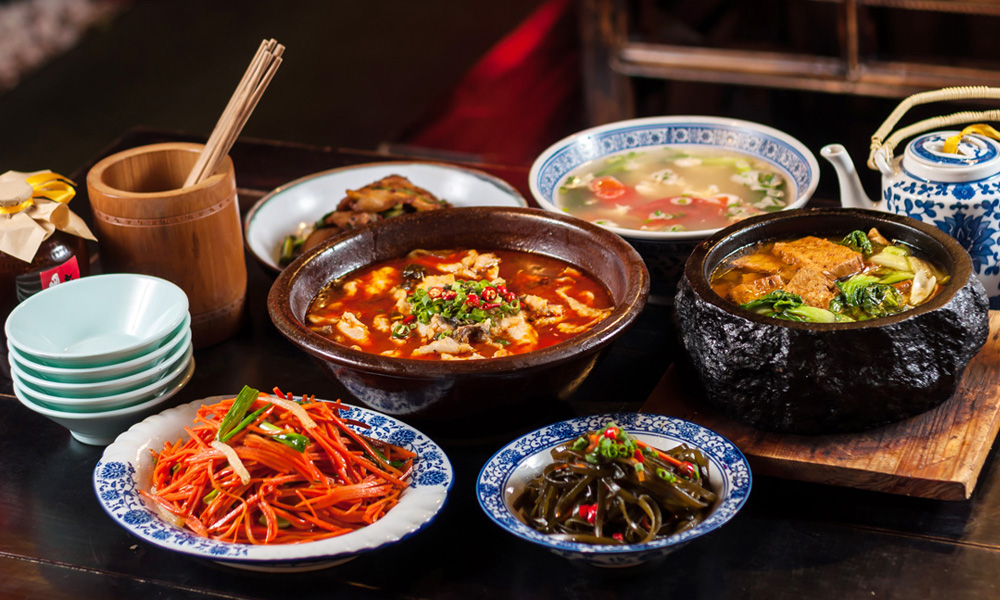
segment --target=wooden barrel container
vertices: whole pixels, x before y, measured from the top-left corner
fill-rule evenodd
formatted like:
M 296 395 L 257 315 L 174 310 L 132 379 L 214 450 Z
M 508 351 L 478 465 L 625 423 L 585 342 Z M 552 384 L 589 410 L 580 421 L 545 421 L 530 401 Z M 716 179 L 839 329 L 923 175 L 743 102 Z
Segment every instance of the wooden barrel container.
M 134 148 L 110 156 L 97 163 L 88 173 L 87 183 L 102 266 L 105 272 L 130 272 L 148 274 L 172 281 L 184 290 L 189 297 L 194 347 L 205 347 L 227 339 L 240 327 L 245 305 L 247 276 L 233 164 L 228 156 L 210 177 L 193 186 L 181 188 L 204 145 L 188 143 L 163 143 Z

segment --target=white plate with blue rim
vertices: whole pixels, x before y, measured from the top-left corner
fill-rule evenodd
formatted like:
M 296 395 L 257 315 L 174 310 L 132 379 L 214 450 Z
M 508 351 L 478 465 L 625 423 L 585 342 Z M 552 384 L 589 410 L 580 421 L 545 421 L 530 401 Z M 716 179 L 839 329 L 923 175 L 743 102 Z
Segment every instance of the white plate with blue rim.
M 714 531 L 733 518 L 744 504 L 750 493 L 752 478 L 748 462 L 740 450 L 723 436 L 697 424 L 673 417 L 651 414 L 628 412 L 579 417 L 546 426 L 520 437 L 499 450 L 484 466 L 479 475 L 476 491 L 480 506 L 492 521 L 508 532 L 524 540 L 541 546 L 563 557 L 604 567 L 632 566 L 666 555 L 694 539 Z M 641 544 L 601 545 L 557 540 L 523 523 L 511 508 L 514 501 L 525 488 L 527 483 L 553 461 L 549 451 L 556 446 L 575 439 L 588 432 L 603 429 L 612 421 L 632 436 L 660 450 L 669 450 L 683 443 L 700 449 L 709 460 L 708 482 L 720 499 L 704 521 L 682 532 Z
M 528 203 L 514 187 L 499 178 L 475 169 L 439 163 L 390 161 L 355 165 L 326 171 L 307 176 L 278 187 L 259 200 L 246 215 L 244 226 L 245 244 L 257 261 L 272 272 L 280 272 L 280 250 L 283 240 L 290 235 L 299 235 L 308 230 L 327 213 L 333 211 L 349 189 L 358 189 L 391 175 L 399 175 L 455 207 L 488 206 L 527 207 Z
M 149 449 L 161 449 L 164 443 L 186 437 L 184 427 L 191 425 L 198 408 L 204 404 L 211 404 L 233 396 L 215 396 L 182 405 L 152 416 L 131 427 L 106 448 L 93 473 L 93 482 L 98 501 L 113 521 L 144 542 L 164 549 L 242 569 L 270 572 L 297 572 L 321 569 L 340 564 L 358 556 L 402 541 L 426 528 L 443 508 L 454 479 L 451 463 L 443 450 L 425 434 L 394 418 L 363 408 L 345 405 L 340 417 L 370 426 L 357 430 L 370 437 L 398 445 L 416 453 L 408 488 L 401 494 L 399 503 L 373 524 L 341 536 L 299 544 L 256 545 L 222 542 L 203 537 L 167 522 L 140 495 L 138 490 L 150 488 L 153 462 Z

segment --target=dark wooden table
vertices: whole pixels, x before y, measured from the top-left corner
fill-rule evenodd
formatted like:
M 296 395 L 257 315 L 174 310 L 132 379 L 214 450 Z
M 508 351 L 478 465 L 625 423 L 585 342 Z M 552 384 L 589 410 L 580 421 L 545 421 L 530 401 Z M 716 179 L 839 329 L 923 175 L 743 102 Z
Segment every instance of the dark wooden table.
M 748 504 L 728 525 L 657 562 L 630 569 L 606 570 L 576 565 L 503 532 L 484 516 L 475 499 L 474 483 L 482 464 L 505 442 L 541 424 L 576 414 L 640 407 L 668 365 L 674 351 L 667 307 L 651 304 L 634 327 L 610 351 L 575 398 L 495 422 L 477 435 L 418 424 L 444 446 L 455 467 L 456 482 L 445 508 L 425 531 L 396 545 L 327 570 L 297 574 L 262 574 L 240 571 L 158 549 L 131 536 L 105 515 L 95 499 L 90 477 L 103 449 L 77 443 L 65 430 L 21 406 L 10 394 L 9 382 L 0 381 L 0 598 L 144 598 L 414 598 L 923 598 L 976 599 L 1000 597 L 1000 477 L 991 454 L 971 501 L 932 501 L 757 476 Z M 249 318 L 237 336 L 217 346 L 196 351 L 196 376 L 173 403 L 238 391 L 244 383 L 334 397 L 342 392 L 274 329 L 267 316 L 264 302 L 272 277 L 249 260 Z M 309 173 L 353 163 L 388 159 L 383 155 L 251 141 L 238 144 L 233 153 L 244 209 L 274 186 Z M 505 178 L 526 193 L 526 167 L 476 166 Z M 116 147 L 184 137 L 154 132 L 130 132 Z

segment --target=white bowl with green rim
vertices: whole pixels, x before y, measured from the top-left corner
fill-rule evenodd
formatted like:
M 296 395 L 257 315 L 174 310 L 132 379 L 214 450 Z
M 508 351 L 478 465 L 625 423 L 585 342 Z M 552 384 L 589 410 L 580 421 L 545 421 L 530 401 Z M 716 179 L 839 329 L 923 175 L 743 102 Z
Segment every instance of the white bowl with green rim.
M 27 299 L 12 310 L 5 323 L 5 331 L 10 345 L 34 362 L 56 367 L 92 367 L 109 365 L 134 359 L 167 343 L 171 334 L 187 316 L 189 307 L 187 295 L 180 287 L 164 279 L 146 275 L 127 273 L 115 273 L 90 276 L 53 286 Z
M 116 380 L 142 372 L 161 364 L 182 347 L 191 344 L 191 321 L 189 313 L 163 345 L 147 353 L 126 361 L 95 367 L 56 367 L 36 362 L 8 343 L 8 357 L 11 362 L 16 361 L 21 371 L 51 383 L 84 384 Z
M 68 429 L 75 439 L 86 444 L 103 446 L 112 443 L 118 435 L 139 421 L 163 409 L 163 405 L 183 389 L 193 375 L 195 368 L 195 362 L 192 358 L 181 375 L 171 381 L 170 385 L 158 395 L 138 404 L 109 411 L 82 413 L 65 412 L 40 405 L 30 399 L 16 383 L 13 387 L 15 395 L 22 405 L 35 412 L 44 416 Z
M 189 341 L 185 344 L 177 344 L 166 359 L 139 372 L 128 376 L 101 381 L 83 383 L 67 382 L 55 382 L 33 375 L 22 368 L 16 357 L 12 354 L 9 361 L 12 373 L 17 375 L 25 387 L 33 391 L 74 401 L 119 395 L 141 390 L 166 378 L 179 367 L 192 351 L 190 336 L 186 336 Z
M 94 397 L 72 397 L 55 395 L 41 391 L 27 383 L 16 371 L 12 370 L 11 375 L 13 382 L 27 398 L 37 405 L 67 413 L 93 413 L 118 409 L 141 403 L 157 396 L 170 387 L 178 377 L 182 376 L 192 361 L 193 351 L 189 345 L 184 351 L 183 355 L 172 364 L 172 368 L 160 379 L 130 391 Z

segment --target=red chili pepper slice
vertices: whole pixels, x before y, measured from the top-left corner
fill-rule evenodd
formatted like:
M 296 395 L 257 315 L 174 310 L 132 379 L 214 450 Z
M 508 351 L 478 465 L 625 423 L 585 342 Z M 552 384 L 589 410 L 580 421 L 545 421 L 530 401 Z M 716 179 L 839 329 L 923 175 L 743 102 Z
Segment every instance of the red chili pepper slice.
M 404 317 L 401 322 L 404 324 L 408 324 L 416 320 L 416 316 L 411 314 Z
M 432 287 L 427 289 L 427 294 L 430 298 L 435 299 L 441 297 L 444 290 L 440 287 Z
M 509 292 L 505 285 L 503 284 L 499 284 L 495 286 L 495 289 L 498 294 L 502 296 L 506 296 Z
M 612 538 L 618 541 L 623 542 L 624 538 L 622 533 L 613 533 Z
M 625 194 L 627 190 L 626 186 L 615 178 L 611 176 L 604 176 L 592 180 L 588 185 L 589 189 L 599 198 L 607 200 L 617 198 Z
M 480 300 L 479 296 L 475 295 L 468 295 L 466 299 L 466 304 L 469 306 L 478 308 L 480 305 Z
M 618 429 L 612 427 L 608 427 L 604 433 L 604 437 L 613 440 L 617 440 L 618 436 Z
M 441 296 L 442 299 L 447 301 L 452 300 L 457 296 L 457 292 L 453 290 L 444 290 Z
M 494 300 L 497 296 L 497 290 L 492 287 L 485 287 L 481 294 L 483 300 L 490 301 Z
M 593 524 L 596 520 L 598 506 L 595 504 L 580 504 L 578 510 L 579 516 L 587 521 L 588 523 Z

